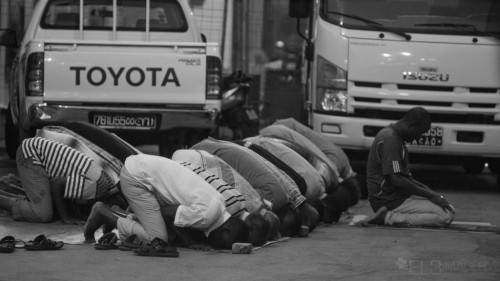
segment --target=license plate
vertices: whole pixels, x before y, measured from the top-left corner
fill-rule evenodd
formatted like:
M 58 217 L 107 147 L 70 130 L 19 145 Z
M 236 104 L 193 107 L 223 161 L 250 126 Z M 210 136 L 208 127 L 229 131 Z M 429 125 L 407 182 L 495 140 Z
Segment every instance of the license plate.
M 122 114 L 111 114 L 95 113 L 93 116 L 93 124 L 102 128 L 107 129 L 121 129 L 144 130 L 149 130 L 157 128 L 157 117 L 154 115 L 144 115 Z
M 425 133 L 418 139 L 410 143 L 411 145 L 430 146 L 442 146 L 443 128 L 441 127 L 433 126 Z

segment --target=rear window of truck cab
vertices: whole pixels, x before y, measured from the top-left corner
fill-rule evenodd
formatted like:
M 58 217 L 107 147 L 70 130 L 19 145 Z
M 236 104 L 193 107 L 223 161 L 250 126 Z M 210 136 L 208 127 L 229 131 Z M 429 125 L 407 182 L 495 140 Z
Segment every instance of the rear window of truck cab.
M 116 29 L 119 31 L 146 31 L 147 13 L 149 10 L 149 31 L 183 32 L 188 30 L 187 22 L 182 8 L 176 0 L 151 0 L 149 9 L 147 9 L 146 0 L 118 0 L 115 13 L 113 7 L 113 0 L 83 0 L 83 30 L 113 30 L 113 21 L 116 20 Z M 80 0 L 50 0 L 44 11 L 40 25 L 46 29 L 60 29 L 77 30 L 80 26 Z

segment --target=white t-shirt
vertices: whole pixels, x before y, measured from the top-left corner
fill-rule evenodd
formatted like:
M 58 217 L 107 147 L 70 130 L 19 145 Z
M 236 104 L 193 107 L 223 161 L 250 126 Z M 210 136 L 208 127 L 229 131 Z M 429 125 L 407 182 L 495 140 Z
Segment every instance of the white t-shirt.
M 141 183 L 150 191 L 156 194 L 160 201 L 164 201 L 169 205 L 178 206 L 174 222 L 174 225 L 180 227 L 191 227 L 204 231 L 207 236 L 214 230 L 223 224 L 230 216 L 225 207 L 225 202 L 223 196 L 202 179 L 189 169 L 168 158 L 152 155 L 140 154 L 128 157 L 125 162 L 124 166 L 137 181 Z

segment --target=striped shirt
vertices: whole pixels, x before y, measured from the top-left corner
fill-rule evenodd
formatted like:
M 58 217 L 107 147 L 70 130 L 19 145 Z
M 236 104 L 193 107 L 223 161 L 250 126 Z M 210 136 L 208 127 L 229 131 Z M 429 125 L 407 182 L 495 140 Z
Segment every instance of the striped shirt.
M 50 177 L 67 177 L 64 195 L 65 198 L 81 199 L 84 193 L 85 181 L 85 175 L 92 162 L 90 158 L 78 151 L 67 146 L 54 141 L 38 137 L 23 140 L 21 147 L 24 158 L 32 158 L 33 164 L 42 166 Z
M 244 214 L 249 213 L 245 207 L 245 200 L 241 193 L 218 177 L 197 165 L 187 162 L 181 161 L 177 163 L 191 170 L 208 183 L 224 197 L 226 209 L 230 215 L 235 217 L 244 219 Z
M 263 199 L 255 189 L 251 186 L 249 182 L 242 177 L 239 173 L 222 159 L 203 150 L 185 149 L 181 149 L 174 152 L 171 159 L 175 161 L 183 161 L 198 165 L 221 179 L 234 188 L 242 195 L 245 200 L 245 206 L 249 213 L 258 213 L 263 209 L 271 209 L 270 202 Z

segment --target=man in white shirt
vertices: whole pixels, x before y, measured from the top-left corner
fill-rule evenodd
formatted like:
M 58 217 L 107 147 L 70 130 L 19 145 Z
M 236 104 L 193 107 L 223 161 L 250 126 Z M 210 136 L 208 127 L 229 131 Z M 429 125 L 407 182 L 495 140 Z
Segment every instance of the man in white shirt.
M 136 218 L 124 217 L 100 204 L 96 205 L 93 209 L 85 227 L 84 234 L 87 242 L 92 242 L 95 230 L 103 224 L 116 225 L 122 240 L 135 233 L 142 240 L 151 241 L 156 237 L 168 242 L 167 227 L 163 217 L 171 218 L 174 226 L 191 228 L 203 231 L 212 247 L 230 249 L 235 242 L 245 242 L 248 237 L 248 227 L 241 219 L 232 217 L 226 210 L 223 196 L 189 169 L 170 159 L 164 157 L 144 154 L 138 154 L 127 158 L 120 174 L 121 191 L 127 199 L 128 203 Z

